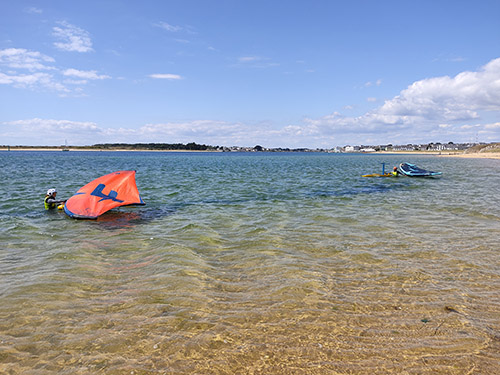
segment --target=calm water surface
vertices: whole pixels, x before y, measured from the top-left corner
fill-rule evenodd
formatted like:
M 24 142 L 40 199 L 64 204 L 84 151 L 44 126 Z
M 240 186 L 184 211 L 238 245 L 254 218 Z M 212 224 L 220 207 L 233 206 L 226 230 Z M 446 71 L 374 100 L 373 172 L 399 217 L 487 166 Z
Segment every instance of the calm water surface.
M 34 152 L 1 152 L 0 216 L 0 374 L 472 374 L 500 374 L 500 161 L 406 155 L 182 153 Z M 45 212 L 42 205 L 45 190 L 56 186 L 59 198 L 67 198 L 88 182 L 104 174 L 123 169 L 137 170 L 136 181 L 146 206 L 113 210 L 95 221 L 70 220 L 63 212 Z M 368 179 L 360 175 L 380 171 L 382 161 L 389 168 L 403 161 L 413 162 L 425 168 L 444 172 L 440 179 Z

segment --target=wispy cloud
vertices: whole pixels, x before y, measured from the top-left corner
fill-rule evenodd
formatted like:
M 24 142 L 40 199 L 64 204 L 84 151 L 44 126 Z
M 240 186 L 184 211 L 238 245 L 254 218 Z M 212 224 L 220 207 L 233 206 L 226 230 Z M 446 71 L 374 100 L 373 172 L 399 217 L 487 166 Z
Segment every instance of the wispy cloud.
M 53 63 L 56 61 L 54 59 L 39 52 L 26 50 L 27 49 L 13 48 L 7 48 L 9 49 L 0 50 L 0 64 L 14 69 L 26 69 L 31 71 L 42 70 L 47 70 L 56 69 L 52 66 L 48 65 L 49 63 Z
M 101 74 L 94 70 L 84 71 L 70 68 L 62 70 L 57 67 L 53 58 L 36 51 L 31 51 L 19 48 L 11 48 L 0 50 L 0 84 L 10 85 L 16 88 L 33 89 L 46 89 L 66 95 L 73 91 L 68 89 L 65 84 L 80 85 L 86 84 L 90 80 L 97 80 L 110 79 L 110 76 Z M 70 80 L 67 78 L 76 78 L 79 80 Z M 74 93 L 81 94 L 77 89 Z
M 160 28 L 170 32 L 178 32 L 184 29 L 182 28 L 184 27 L 173 25 L 172 25 L 166 22 L 161 21 L 159 22 L 153 24 L 153 25 Z
M 245 66 L 255 68 L 266 68 L 280 66 L 280 64 L 274 62 L 269 58 L 261 56 L 242 56 L 238 58 L 237 57 L 238 66 Z
M 40 72 L 31 74 L 5 74 L 0 72 L 0 84 L 12 85 L 13 87 L 20 88 L 30 88 L 43 87 L 50 90 L 54 91 L 63 92 L 70 92 L 64 85 L 60 83 L 55 80 L 53 74 L 44 73 Z
M 153 74 L 149 75 L 149 77 L 155 79 L 174 80 L 179 80 L 183 79 L 183 77 L 179 75 L 175 74 L 167 74 L 162 73 L 158 74 Z
M 197 34 L 197 33 L 194 27 L 187 25 L 179 26 L 181 25 L 173 25 L 163 21 L 153 23 L 153 27 L 157 27 L 172 33 L 181 33 L 193 35 Z
M 64 86 L 55 79 L 53 73 L 58 69 L 53 65 L 55 61 L 52 57 L 44 55 L 39 52 L 18 48 L 10 48 L 8 49 L 0 50 L 0 84 L 9 85 L 18 88 L 23 88 L 34 89 L 40 87 L 53 91 L 64 92 L 68 91 Z M 8 68 L 2 73 L 3 68 Z
M 465 58 L 460 56 L 452 55 L 445 53 L 443 53 L 441 54 L 432 61 L 436 62 L 440 61 L 449 62 L 462 62 L 467 60 Z
M 379 79 L 375 81 L 369 81 L 364 84 L 364 88 L 365 87 L 379 86 L 382 84 L 382 80 L 380 79 Z
M 238 60 L 241 63 L 248 63 L 261 61 L 265 60 L 264 58 L 256 56 L 242 56 L 244 57 L 239 57 Z
M 99 75 L 96 70 L 87 71 L 83 71 L 75 69 L 68 69 L 63 72 L 63 76 L 67 76 L 79 78 L 85 80 L 97 80 L 110 79 L 111 77 L 107 75 Z
M 24 10 L 24 12 L 34 14 L 40 14 L 44 12 L 40 9 L 35 7 L 26 7 Z
M 55 42 L 54 45 L 57 48 L 64 51 L 77 52 L 81 52 L 81 53 L 93 51 L 92 46 L 92 42 L 90 36 L 88 32 L 78 27 L 64 21 L 59 23 L 60 27 L 59 26 L 53 27 L 53 36 L 60 40 L 59 42 Z

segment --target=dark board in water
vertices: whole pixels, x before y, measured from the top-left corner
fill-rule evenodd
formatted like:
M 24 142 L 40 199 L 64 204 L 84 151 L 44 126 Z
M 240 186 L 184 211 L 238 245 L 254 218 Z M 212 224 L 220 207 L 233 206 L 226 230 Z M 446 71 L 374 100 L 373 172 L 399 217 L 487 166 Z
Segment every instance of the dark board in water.
M 442 174 L 442 172 L 436 172 L 423 169 L 413 164 L 409 163 L 401 163 L 399 167 L 400 172 L 405 175 L 407 176 L 414 177 L 424 177 L 437 176 Z

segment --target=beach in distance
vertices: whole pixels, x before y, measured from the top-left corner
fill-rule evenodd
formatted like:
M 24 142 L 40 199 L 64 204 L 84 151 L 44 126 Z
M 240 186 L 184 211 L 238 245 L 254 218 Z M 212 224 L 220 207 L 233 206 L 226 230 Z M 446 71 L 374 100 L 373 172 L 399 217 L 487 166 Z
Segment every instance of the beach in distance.
M 467 158 L 477 158 L 500 159 L 500 152 L 476 152 L 454 151 L 375 151 L 377 152 L 363 153 L 361 154 L 369 154 L 373 155 L 380 154 L 411 155 L 430 155 L 443 156 Z M 210 152 L 220 152 L 222 151 L 202 150 L 146 150 L 139 149 L 135 150 L 121 149 L 99 149 L 77 148 L 71 147 L 67 149 L 71 151 L 104 152 L 197 152 L 201 153 Z M 30 148 L 21 147 L 13 147 L 9 149 L 6 147 L 0 147 L 0 151 L 62 151 L 62 148 L 53 148 L 49 147 L 39 148 L 36 147 Z
M 470 158 L 474 158 L 479 159 L 479 158 L 488 159 L 500 159 L 500 152 L 466 152 L 442 151 L 444 152 L 437 151 L 433 151 L 429 152 L 425 151 L 405 152 L 389 152 L 383 151 L 377 153 L 384 154 L 391 154 L 402 155 L 406 154 L 411 155 L 432 155 L 446 157 Z
M 496 152 L 486 152 L 484 153 L 454 153 L 446 154 L 444 153 L 440 155 L 443 156 L 447 156 L 465 158 L 475 158 L 496 159 L 500 159 L 500 153 Z
M 0 204 L 0 374 L 320 374 L 500 374 L 500 259 L 498 253 L 500 233 L 500 161 L 486 155 L 439 155 L 420 153 L 220 152 L 123 152 L 77 151 L 0 151 L 3 178 L 0 194 L 6 198 Z M 93 220 L 72 220 L 61 210 L 45 211 L 43 201 L 47 189 L 56 187 L 60 199 L 70 198 L 82 186 L 100 176 L 119 170 L 135 170 L 137 187 L 146 206 L 116 208 Z M 366 174 L 397 166 L 404 161 L 443 174 L 435 178 L 362 178 Z

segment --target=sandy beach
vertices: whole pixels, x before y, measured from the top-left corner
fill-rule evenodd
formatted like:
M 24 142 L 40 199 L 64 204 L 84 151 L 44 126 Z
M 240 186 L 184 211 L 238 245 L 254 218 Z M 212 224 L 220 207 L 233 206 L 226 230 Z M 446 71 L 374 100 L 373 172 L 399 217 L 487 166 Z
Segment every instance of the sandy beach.
M 447 157 L 470 158 L 483 158 L 496 159 L 500 159 L 500 153 L 498 152 L 494 152 L 488 153 L 490 152 L 485 152 L 483 153 L 458 153 L 442 154 L 438 156 L 442 156 Z
M 473 153 L 445 151 L 446 152 L 432 151 L 421 151 L 401 152 L 381 151 L 380 154 L 398 154 L 405 155 L 403 154 L 410 155 L 424 155 L 446 157 L 469 158 L 483 158 L 496 159 L 500 159 L 500 152 L 473 152 Z

